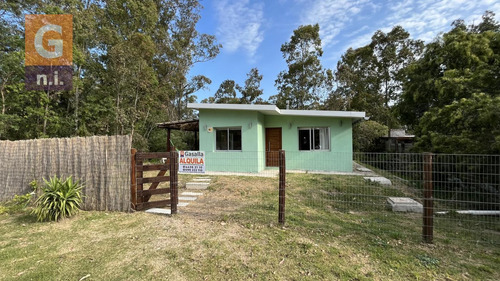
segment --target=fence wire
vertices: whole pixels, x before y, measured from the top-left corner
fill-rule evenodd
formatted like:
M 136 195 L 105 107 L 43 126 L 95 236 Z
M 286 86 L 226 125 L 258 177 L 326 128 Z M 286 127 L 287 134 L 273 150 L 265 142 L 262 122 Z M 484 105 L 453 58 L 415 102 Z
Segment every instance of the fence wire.
M 407 236 L 417 240 L 422 238 L 424 192 L 424 167 L 425 163 L 423 154 L 392 153 L 354 153 L 352 172 L 345 173 L 329 171 L 301 171 L 308 174 L 299 176 L 307 180 L 298 178 L 297 174 L 289 173 L 286 181 L 292 185 L 292 195 L 299 199 L 290 202 L 287 208 L 291 211 L 299 208 L 299 202 L 327 214 L 336 212 L 355 213 L 378 222 L 374 227 L 382 227 L 393 225 L 399 236 Z M 442 155 L 432 155 L 432 189 L 434 238 L 444 242 L 456 239 L 485 243 L 500 244 L 500 155 Z M 287 158 L 295 153 L 287 152 Z
M 434 235 L 428 241 L 443 242 L 456 240 L 485 243 L 500 244 L 500 155 L 465 155 L 437 154 L 426 158 L 425 154 L 409 153 L 337 153 L 329 151 L 286 151 L 286 217 L 314 222 L 318 215 L 327 220 L 343 213 L 355 215 L 362 221 L 369 221 L 374 229 L 382 229 L 394 233 L 394 237 L 408 238 L 417 242 L 422 241 L 424 220 L 424 186 L 433 188 L 426 202 L 432 202 L 430 220 L 425 220 L 431 230 Z M 215 151 L 205 153 L 206 175 L 227 175 L 272 177 L 279 181 L 278 152 L 254 151 Z M 424 184 L 426 179 L 424 169 L 425 164 L 431 165 L 427 175 L 428 185 Z M 315 223 L 310 223 L 311 228 L 318 227 Z M 430 164 L 426 159 L 433 159 Z

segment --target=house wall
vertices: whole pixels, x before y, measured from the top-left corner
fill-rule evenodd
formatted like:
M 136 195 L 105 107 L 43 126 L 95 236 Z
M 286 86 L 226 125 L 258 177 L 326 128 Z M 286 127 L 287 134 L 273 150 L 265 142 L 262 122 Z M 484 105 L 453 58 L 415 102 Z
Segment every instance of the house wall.
M 258 172 L 264 168 L 265 163 L 263 153 L 257 153 L 266 150 L 263 147 L 264 142 L 262 139 L 265 132 L 263 123 L 264 119 L 262 115 L 255 111 L 208 110 L 199 109 L 199 114 L 199 130 L 200 150 L 206 152 L 205 163 L 206 171 L 248 172 Z M 215 129 L 225 127 L 241 127 L 242 133 L 242 151 L 216 151 L 215 140 L 216 136 Z M 207 132 L 209 127 L 214 128 L 213 132 Z
M 265 127 L 282 127 L 282 147 L 286 152 L 286 161 L 287 169 L 300 170 L 333 171 L 352 172 L 352 124 L 350 119 L 342 118 L 314 117 L 278 116 L 265 116 Z M 330 127 L 330 151 L 299 151 L 298 132 L 299 127 Z
M 199 137 L 201 150 L 206 152 L 206 171 L 251 172 L 258 172 L 265 169 L 265 128 L 282 127 L 282 147 L 286 152 L 286 161 L 287 169 L 300 170 L 339 171 L 352 172 L 352 128 L 351 119 L 343 118 L 313 117 L 282 116 L 264 115 L 256 111 L 243 111 L 221 110 L 199 109 L 200 128 Z M 298 151 L 298 127 L 330 127 L 330 151 Z M 242 133 L 242 151 L 215 151 L 215 129 L 219 127 L 241 127 Z M 215 128 L 213 132 L 207 132 L 209 127 Z
M 262 113 L 258 113 L 258 136 L 257 141 L 258 151 L 257 149 L 258 157 L 258 171 L 264 170 L 266 161 L 265 160 L 265 117 Z

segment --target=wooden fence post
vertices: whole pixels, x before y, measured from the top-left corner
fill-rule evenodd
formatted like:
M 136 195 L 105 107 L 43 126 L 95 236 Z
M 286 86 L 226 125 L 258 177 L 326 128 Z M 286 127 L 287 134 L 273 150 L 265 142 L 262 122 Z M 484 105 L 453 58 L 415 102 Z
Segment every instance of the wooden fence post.
M 136 160 L 135 158 L 137 150 L 133 148 L 131 150 L 131 169 L 130 167 L 131 175 L 131 208 L 136 211 L 137 199 L 137 190 L 136 171 Z
M 176 214 L 177 212 L 178 196 L 178 166 L 177 164 L 178 160 L 178 154 L 176 150 L 170 152 L 170 192 L 171 210 L 171 214 Z
M 433 243 L 433 188 L 432 171 L 432 167 L 433 153 L 424 153 L 424 182 L 423 217 L 423 227 L 422 238 L 425 243 Z
M 278 221 L 281 225 L 285 223 L 285 195 L 286 175 L 285 154 L 285 150 L 279 150 L 279 204 L 279 208 Z

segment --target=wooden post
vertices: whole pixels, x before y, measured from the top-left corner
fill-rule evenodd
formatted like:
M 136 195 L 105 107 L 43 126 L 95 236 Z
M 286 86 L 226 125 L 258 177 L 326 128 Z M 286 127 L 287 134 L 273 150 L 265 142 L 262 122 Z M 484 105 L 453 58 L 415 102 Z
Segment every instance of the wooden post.
M 278 159 L 279 165 L 279 208 L 278 221 L 281 225 L 285 223 L 285 195 L 286 175 L 285 154 L 285 150 L 279 150 L 279 161 Z
M 178 155 L 176 151 L 171 151 L 170 154 L 170 192 L 171 210 L 171 214 L 176 214 L 177 212 L 178 196 L 178 168 L 177 164 L 178 160 Z
M 425 243 L 433 243 L 433 190 L 432 171 L 432 167 L 433 153 L 424 153 L 424 180 L 423 219 L 423 227 L 422 238 Z
M 136 211 L 137 199 L 137 190 L 136 171 L 136 163 L 135 158 L 137 150 L 133 148 L 131 150 L 131 199 L 131 208 Z
M 136 210 L 142 210 L 143 208 L 144 199 L 142 191 L 143 191 L 143 185 L 144 187 L 143 178 L 144 178 L 142 166 L 144 161 L 142 157 L 137 157 L 137 152 L 136 154 L 136 176 L 139 179 L 137 185 L 137 201 Z M 137 169 L 138 166 L 139 167 L 140 165 L 140 169 Z

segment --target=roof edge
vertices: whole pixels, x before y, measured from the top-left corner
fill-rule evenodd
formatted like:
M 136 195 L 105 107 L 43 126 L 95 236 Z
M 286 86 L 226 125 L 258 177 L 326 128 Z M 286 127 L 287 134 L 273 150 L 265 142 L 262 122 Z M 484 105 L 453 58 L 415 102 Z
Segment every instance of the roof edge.
M 339 111 L 317 110 L 288 110 L 284 109 L 280 110 L 277 106 L 273 105 L 245 104 L 224 104 L 202 103 L 188 103 L 187 107 L 193 109 L 208 109 L 231 110 L 239 110 L 258 111 L 263 113 L 272 115 L 293 116 L 327 117 L 347 118 L 356 119 L 361 119 L 366 117 L 366 112 L 348 111 Z

